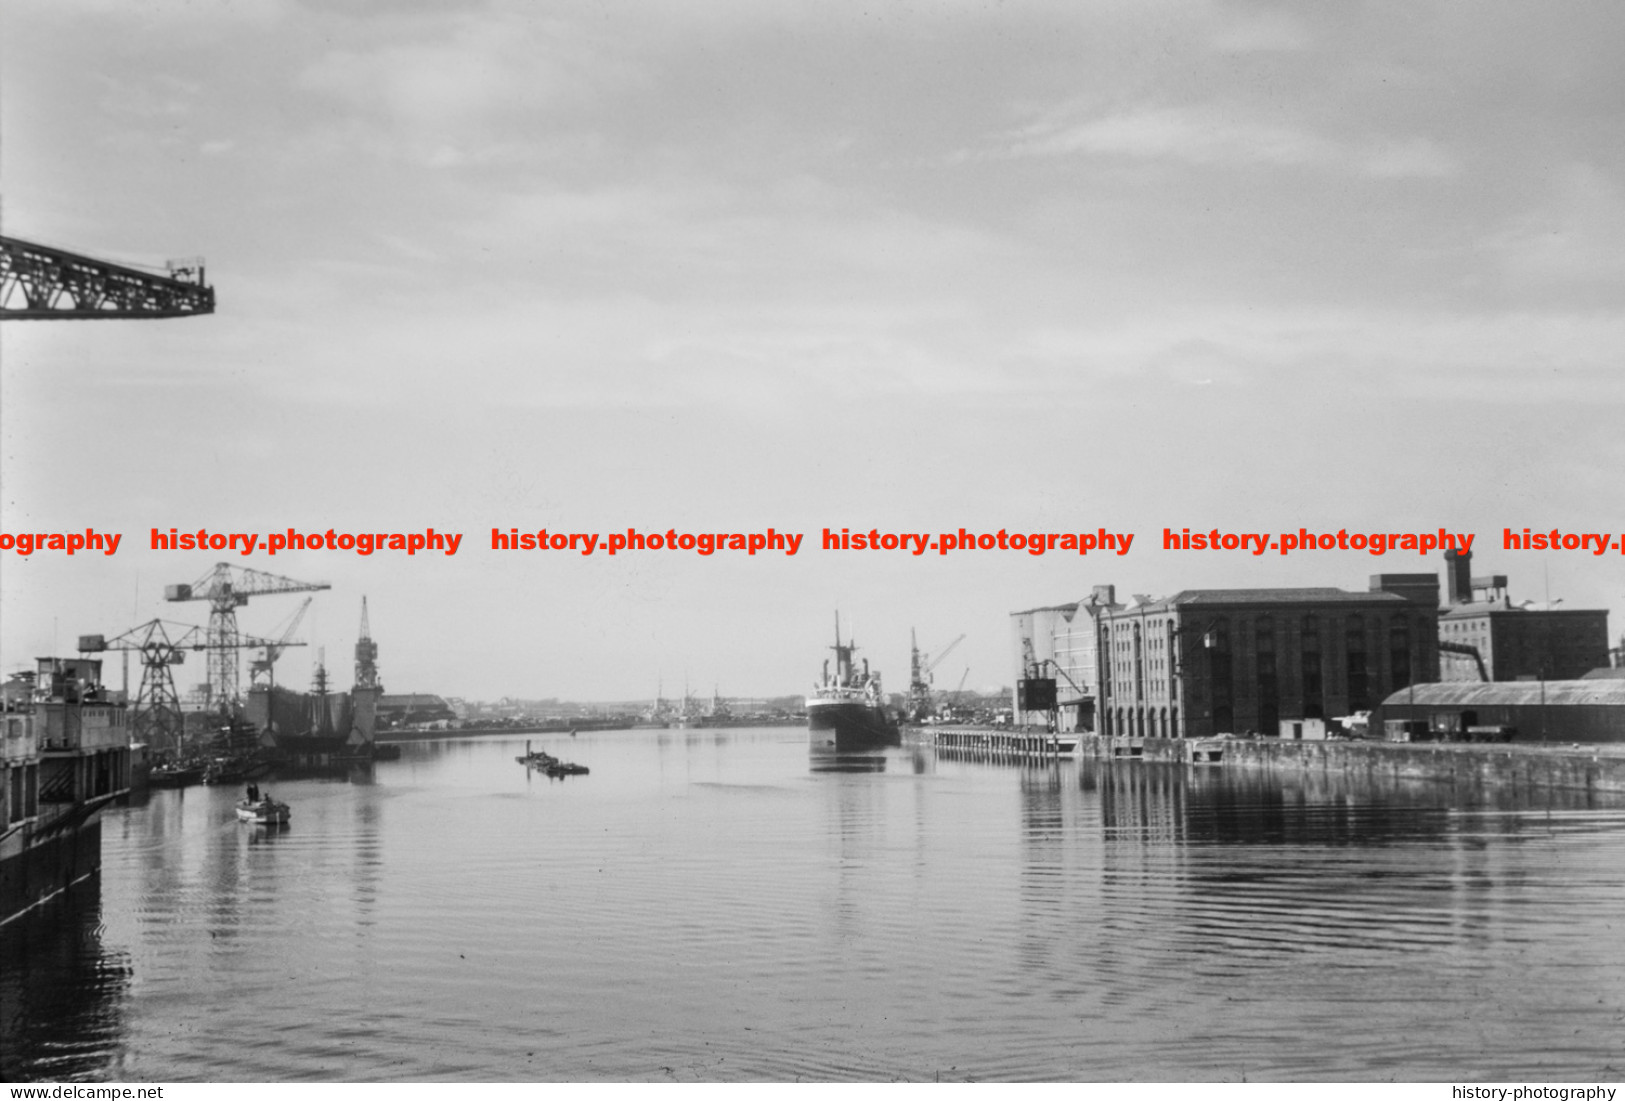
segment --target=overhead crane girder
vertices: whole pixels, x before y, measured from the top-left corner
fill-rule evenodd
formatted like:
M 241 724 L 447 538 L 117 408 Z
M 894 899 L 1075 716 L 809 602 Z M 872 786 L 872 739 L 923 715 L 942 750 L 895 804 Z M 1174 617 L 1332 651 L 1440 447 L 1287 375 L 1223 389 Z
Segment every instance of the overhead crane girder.
M 173 318 L 214 313 L 214 289 L 206 284 L 201 260 L 170 266 L 167 274 L 160 274 L 10 237 L 0 236 L 0 320 L 87 320 Z

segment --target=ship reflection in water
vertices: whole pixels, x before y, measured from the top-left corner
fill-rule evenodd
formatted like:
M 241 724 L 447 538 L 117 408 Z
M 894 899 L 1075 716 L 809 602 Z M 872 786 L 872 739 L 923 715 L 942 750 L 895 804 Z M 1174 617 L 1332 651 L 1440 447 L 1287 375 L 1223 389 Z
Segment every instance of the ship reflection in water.
M 1615 1077 L 1625 1062 L 1625 939 L 1616 935 L 1625 889 L 1625 802 L 1577 795 L 1460 798 L 1438 787 L 1132 762 L 995 763 L 951 758 L 917 746 L 809 756 L 805 731 L 787 728 L 526 735 L 591 767 L 591 783 L 536 784 L 513 762 L 523 737 L 412 743 L 367 786 L 312 779 L 277 781 L 276 794 L 297 808 L 296 829 L 267 835 L 232 820 L 236 791 L 195 788 L 154 792 L 145 805 L 106 812 L 100 900 L 82 895 L 47 934 L 5 928 L 0 1048 L 7 1080 L 980 1080 L 1408 1080 Z
M 833 746 L 815 743 L 809 747 L 809 757 L 810 771 L 814 773 L 883 773 L 887 766 L 887 756 L 877 753 L 837 752 Z
M 132 967 L 128 953 L 110 949 L 103 943 L 100 878 L 95 875 L 26 919 L 0 929 L 0 1081 L 91 1080 L 116 1072 L 116 1053 L 124 1029 L 123 1010 L 131 985 Z

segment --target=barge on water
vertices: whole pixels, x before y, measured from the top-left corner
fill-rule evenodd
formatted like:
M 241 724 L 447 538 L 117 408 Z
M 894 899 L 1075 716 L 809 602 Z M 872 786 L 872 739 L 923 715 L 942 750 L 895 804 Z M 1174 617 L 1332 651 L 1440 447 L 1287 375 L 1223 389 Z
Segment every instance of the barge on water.
M 516 761 L 531 769 L 543 772 L 551 778 L 558 779 L 573 775 L 587 775 L 590 771 L 588 767 L 559 759 L 541 750 L 531 750 L 530 741 L 526 741 L 526 754 L 516 757 Z

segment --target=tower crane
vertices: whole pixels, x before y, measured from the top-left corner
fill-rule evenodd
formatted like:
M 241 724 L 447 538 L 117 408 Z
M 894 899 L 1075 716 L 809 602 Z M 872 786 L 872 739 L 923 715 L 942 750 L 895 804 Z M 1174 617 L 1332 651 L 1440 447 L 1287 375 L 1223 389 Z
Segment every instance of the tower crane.
M 165 588 L 165 600 L 172 602 L 206 600 L 211 604 L 207 633 L 209 701 L 233 711 L 239 704 L 237 649 L 244 648 L 236 619 L 236 609 L 247 604 L 250 596 L 326 590 L 332 587 L 327 583 L 303 582 L 228 563 L 219 563 L 191 585 L 170 585 Z M 261 640 L 251 645 L 274 646 L 278 643 Z
M 203 259 L 170 262 L 164 275 L 0 235 L 0 320 L 170 318 L 214 313 L 214 289 L 206 284 Z
M 916 722 L 925 718 L 931 713 L 930 685 L 933 681 L 932 672 L 954 649 L 967 635 L 962 634 L 949 643 L 932 658 L 918 649 L 915 633 L 911 628 L 911 678 L 909 692 L 909 713 Z
M 139 653 L 143 668 L 141 682 L 132 711 L 132 740 L 150 745 L 158 753 L 182 756 L 184 748 L 184 718 L 174 683 L 172 667 L 184 663 L 186 652 L 211 649 L 202 627 L 170 622 L 155 618 L 112 638 L 97 634 L 79 636 L 77 650 L 87 653 L 118 651 Z M 242 648 L 305 645 L 301 642 L 276 642 L 250 635 L 238 635 L 234 646 Z

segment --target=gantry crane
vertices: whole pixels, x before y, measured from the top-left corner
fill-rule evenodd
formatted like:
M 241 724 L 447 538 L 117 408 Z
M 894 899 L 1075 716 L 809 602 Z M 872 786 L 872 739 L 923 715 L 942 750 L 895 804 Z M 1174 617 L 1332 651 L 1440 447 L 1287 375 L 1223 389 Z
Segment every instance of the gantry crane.
M 165 588 L 165 599 L 172 602 L 207 600 L 211 604 L 207 635 L 209 704 L 233 711 L 240 705 L 237 650 L 243 647 L 236 620 L 236 608 L 246 605 L 250 596 L 327 590 L 330 584 L 304 582 L 226 563 L 219 563 L 192 585 L 172 585 Z M 262 640 L 254 645 L 274 646 L 278 644 Z
M 932 713 L 930 686 L 933 681 L 932 672 L 967 635 L 962 634 L 949 643 L 933 658 L 921 652 L 917 645 L 915 633 L 911 628 L 911 678 L 909 692 L 909 714 L 914 721 L 921 721 Z
M 132 710 L 132 741 L 147 744 L 158 755 L 184 756 L 184 718 L 174 683 L 172 666 L 182 664 L 187 651 L 209 650 L 210 645 L 202 628 L 154 618 L 110 639 L 100 635 L 79 636 L 78 651 L 88 653 L 119 651 L 140 653 L 143 669 L 141 683 Z M 305 644 L 284 639 L 278 642 L 249 635 L 238 635 L 234 645 L 239 648 L 296 646 Z
M 171 318 L 214 313 L 215 291 L 206 284 L 203 260 L 171 261 L 162 275 L 0 235 L 0 319 L 17 320 Z

